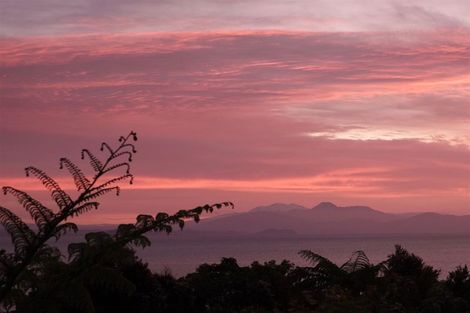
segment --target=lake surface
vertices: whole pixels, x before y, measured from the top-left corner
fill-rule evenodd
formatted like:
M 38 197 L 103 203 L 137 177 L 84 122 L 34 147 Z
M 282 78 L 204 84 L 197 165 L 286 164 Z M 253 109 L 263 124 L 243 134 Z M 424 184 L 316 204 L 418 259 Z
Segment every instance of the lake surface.
M 217 263 L 224 257 L 235 257 L 240 265 L 248 265 L 254 261 L 262 262 L 272 260 L 280 261 L 287 259 L 298 265 L 308 265 L 297 254 L 299 250 L 308 249 L 320 254 L 339 264 L 346 262 L 354 251 L 363 250 L 374 264 L 381 261 L 394 251 L 394 245 L 399 244 L 415 254 L 423 258 L 426 263 L 441 270 L 441 278 L 445 278 L 448 272 L 455 269 L 457 265 L 470 264 L 470 236 L 441 236 L 437 235 L 419 236 L 400 236 L 324 237 L 263 237 L 208 234 L 200 234 L 183 231 L 174 233 L 168 236 L 164 234 L 151 234 L 152 245 L 144 250 L 139 249 L 138 254 L 149 266 L 154 271 L 162 271 L 168 269 L 178 277 L 194 271 L 198 265 L 205 263 Z M 82 240 L 81 235 L 70 235 L 59 241 L 59 246 L 64 252 L 68 243 Z M 0 238 L 0 247 L 11 251 L 11 245 L 8 238 L 3 234 Z
M 155 271 L 160 271 L 168 267 L 175 276 L 180 276 L 193 271 L 202 263 L 218 263 L 222 257 L 235 257 L 241 265 L 248 265 L 254 261 L 263 261 L 288 259 L 298 265 L 308 265 L 305 261 L 298 256 L 298 250 L 307 249 L 326 257 L 338 264 L 346 262 L 354 251 L 363 250 L 372 262 L 376 263 L 385 260 L 388 255 L 393 253 L 395 244 L 400 244 L 411 252 L 423 258 L 426 263 L 442 270 L 441 277 L 445 278 L 449 271 L 454 270 L 456 266 L 466 264 L 470 265 L 470 236 L 439 236 L 435 235 L 410 237 L 394 236 L 317 238 L 311 237 L 267 238 L 245 237 L 208 237 L 202 238 L 198 236 L 180 235 L 176 234 L 168 236 L 152 236 L 152 246 L 139 251 L 139 255 Z

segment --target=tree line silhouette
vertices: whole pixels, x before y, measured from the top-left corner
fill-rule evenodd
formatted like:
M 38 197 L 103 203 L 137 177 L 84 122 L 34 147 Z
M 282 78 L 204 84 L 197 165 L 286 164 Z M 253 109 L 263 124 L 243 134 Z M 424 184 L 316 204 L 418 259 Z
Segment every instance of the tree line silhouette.
M 119 193 L 119 185 L 127 180 L 132 184 L 133 176 L 130 171 L 130 163 L 136 151 L 133 141 L 137 140 L 136 132 L 131 132 L 125 137 L 120 137 L 118 146 L 114 148 L 104 142 L 100 149 L 107 155 L 103 161 L 86 149 L 82 150 L 81 157 L 88 160 L 95 174 L 89 179 L 76 164 L 66 158 L 60 159 L 60 167 L 69 170 L 78 191 L 78 197 L 73 197 L 62 189 L 59 184 L 44 172 L 34 167 L 26 167 L 26 174 L 36 177 L 49 191 L 58 209 L 53 210 L 24 192 L 12 187 L 3 187 L 4 193 L 15 197 L 31 216 L 35 225 L 29 225 L 9 209 L 0 206 L 0 222 L 12 239 L 13 251 L 0 250 L 0 311 L 21 313 L 102 312 L 143 312 L 193 313 L 242 312 L 250 313 L 284 312 L 301 313 L 306 312 L 451 313 L 470 312 L 470 274 L 467 266 L 459 266 L 444 280 L 439 280 L 439 271 L 428 265 L 419 257 L 399 246 L 382 262 L 373 265 L 363 251 L 357 251 L 343 265 L 338 265 L 324 257 L 309 250 L 303 250 L 298 253 L 309 262 L 309 266 L 298 266 L 286 260 L 279 262 L 253 263 L 249 266 L 240 266 L 234 258 L 223 258 L 219 264 L 202 264 L 192 273 L 180 278 L 173 277 L 170 272 L 152 273 L 146 264 L 136 256 L 134 247 L 145 247 L 151 244 L 145 234 L 152 231 L 171 233 L 174 227 L 183 228 L 187 219 L 199 221 L 201 214 L 223 207 L 234 207 L 231 202 L 200 206 L 190 210 L 181 210 L 174 214 L 138 215 L 135 223 L 120 224 L 114 232 L 92 232 L 85 235 L 85 241 L 69 244 L 66 258 L 53 243 L 68 231 L 76 232 L 79 228 L 70 219 L 98 208 L 97 198 L 110 192 Z

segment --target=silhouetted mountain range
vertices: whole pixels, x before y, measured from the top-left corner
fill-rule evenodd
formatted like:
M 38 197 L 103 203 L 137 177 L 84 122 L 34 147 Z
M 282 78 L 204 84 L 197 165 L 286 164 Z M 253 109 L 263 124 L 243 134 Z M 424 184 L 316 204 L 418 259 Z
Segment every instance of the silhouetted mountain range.
M 392 214 L 379 211 L 366 206 L 355 206 L 341 207 L 329 202 L 322 202 L 312 208 L 308 208 L 295 204 L 288 204 L 276 203 L 271 205 L 257 207 L 249 211 L 228 216 L 220 216 L 215 219 L 208 218 L 195 227 L 189 226 L 193 231 L 210 231 L 247 233 L 267 235 L 286 234 L 322 235 L 399 234 L 470 234 L 470 215 L 460 216 L 434 213 Z
M 459 234 L 470 234 L 470 215 L 456 215 L 433 213 L 433 212 L 396 214 L 382 212 L 366 206 L 352 206 L 342 207 L 329 202 L 322 202 L 311 208 L 307 208 L 300 205 L 276 203 L 271 205 L 256 207 L 247 212 L 233 213 L 211 217 L 203 220 L 196 225 L 192 222 L 188 222 L 182 235 L 192 237 L 206 236 L 211 237 L 215 232 L 222 237 L 231 237 L 239 235 L 247 235 L 259 237 L 287 237 L 307 235 L 322 236 L 369 235 L 409 235 L 432 234 L 454 235 Z M 106 231 L 113 232 L 117 225 L 107 224 L 100 225 L 80 225 L 80 231 L 77 235 L 72 234 L 68 237 L 79 237 L 89 231 Z M 5 231 L 0 227 L 0 237 L 4 239 Z

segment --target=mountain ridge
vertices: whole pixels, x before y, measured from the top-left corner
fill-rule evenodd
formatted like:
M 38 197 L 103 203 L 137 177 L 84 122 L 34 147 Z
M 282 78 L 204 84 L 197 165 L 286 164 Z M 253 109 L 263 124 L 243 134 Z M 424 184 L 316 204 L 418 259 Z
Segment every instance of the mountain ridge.
M 461 216 L 431 212 L 427 212 L 412 214 L 396 214 L 383 212 L 364 205 L 338 206 L 331 202 L 321 202 L 310 209 L 293 203 L 289 204 L 276 203 L 269 205 L 257 207 L 249 211 L 226 217 L 220 216 L 216 219 L 207 219 L 192 230 L 211 231 L 232 231 L 242 233 L 262 233 L 263 231 L 275 229 L 289 230 L 301 235 L 320 235 L 375 234 L 470 234 L 470 214 Z

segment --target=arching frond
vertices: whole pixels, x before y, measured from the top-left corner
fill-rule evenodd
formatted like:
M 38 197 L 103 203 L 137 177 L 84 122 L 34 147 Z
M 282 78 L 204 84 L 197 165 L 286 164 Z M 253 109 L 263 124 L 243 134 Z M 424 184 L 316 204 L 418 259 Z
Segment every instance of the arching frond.
M 60 168 L 62 169 L 64 165 L 69 171 L 73 178 L 78 191 L 82 190 L 86 190 L 90 185 L 90 181 L 86 178 L 82 171 L 79 169 L 77 165 L 76 165 L 68 159 L 66 158 L 61 158 L 60 161 Z
M 133 131 L 131 131 L 129 135 L 132 136 L 134 141 L 137 141 L 138 140 L 137 133 Z
M 215 205 L 217 209 L 219 209 L 223 207 L 231 207 L 233 210 L 234 206 L 234 203 L 230 202 L 226 201 L 228 202 L 224 202 L 216 204 Z
M 47 175 L 42 171 L 34 167 L 27 167 L 25 170 L 27 176 L 33 175 L 38 178 L 45 187 L 50 191 L 51 191 L 51 195 L 53 199 L 61 209 L 71 204 L 72 202 L 70 196 L 61 189 L 58 183 Z
M 95 171 L 98 172 L 103 168 L 103 165 L 99 159 L 87 149 L 83 149 L 81 153 L 81 158 L 83 159 L 85 158 L 85 154 L 89 157 L 90 161 L 90 164 Z
M 128 144 L 130 143 L 122 145 L 121 149 L 122 148 L 129 148 L 127 147 L 131 148 L 131 152 L 133 153 L 137 153 L 137 151 L 134 145 L 132 144 Z
M 311 264 L 315 271 L 325 273 L 335 273 L 341 270 L 340 269 L 335 263 L 334 263 L 328 259 L 320 255 L 309 250 L 302 250 L 298 252 L 300 256 Z
M 117 229 L 116 232 L 115 237 L 120 238 L 122 238 L 130 235 L 136 230 L 136 226 L 133 224 L 127 223 L 129 224 L 120 224 Z
M 70 211 L 70 215 L 73 216 L 77 216 L 94 209 L 98 209 L 99 205 L 99 203 L 97 202 L 88 202 L 86 203 L 81 205 L 77 207 L 76 207 Z
M 117 158 L 123 155 L 127 155 L 129 163 L 130 162 L 132 162 L 132 158 L 133 154 L 131 152 L 127 151 L 122 151 L 124 152 L 120 152 L 116 154 L 115 154 L 113 158 Z
M 82 198 L 81 201 L 78 202 L 77 205 L 81 205 L 86 203 L 91 200 L 104 195 L 112 191 L 115 191 L 117 196 L 118 194 L 119 196 L 120 189 L 118 186 L 114 186 L 116 187 L 105 188 L 97 191 Z
M 366 254 L 361 250 L 354 252 L 350 259 L 345 263 L 340 268 L 349 273 L 355 272 L 364 269 L 369 268 L 371 265 L 369 260 Z
M 126 174 L 129 174 L 130 172 L 130 165 L 127 163 L 121 163 L 111 166 L 105 170 L 104 169 L 103 173 L 107 173 L 115 169 L 122 167 L 126 167 Z
M 136 227 L 140 229 L 149 227 L 153 225 L 155 220 L 154 219 L 151 215 L 149 215 L 141 214 L 137 216 L 136 221 Z
M 328 259 L 320 255 L 309 250 L 302 250 L 298 252 L 298 253 L 301 257 L 310 263 L 314 267 L 321 263 L 328 264 L 333 264 L 334 266 L 334 263 Z
M 127 174 L 116 178 L 111 179 L 100 185 L 92 189 L 93 190 L 98 190 L 109 186 L 115 183 L 122 181 L 126 179 L 129 179 L 129 183 L 132 184 L 134 176 L 131 174 Z
M 104 151 L 105 147 L 106 149 L 110 154 L 111 155 L 115 154 L 114 153 L 114 150 L 105 142 L 103 142 L 100 149 L 102 151 Z
M 138 247 L 144 248 L 151 245 L 151 241 L 145 236 L 141 235 L 140 236 L 133 238 L 129 243 L 134 245 Z
M 155 221 L 156 223 L 160 223 L 167 219 L 168 219 L 169 216 L 170 215 L 164 212 L 160 212 L 156 214 Z
M 99 247 L 111 244 L 114 239 L 109 233 L 102 231 L 99 232 L 92 232 L 88 233 L 85 235 L 85 239 L 88 245 L 92 246 Z
M 144 248 L 151 245 L 151 243 L 149 239 L 143 235 L 139 235 L 142 229 L 143 228 L 137 227 L 133 224 L 121 224 L 116 231 L 115 235 L 115 239 L 120 242 L 132 244 L 136 246 Z M 150 226 L 154 226 L 148 222 L 144 223 Z
M 23 255 L 27 247 L 31 245 L 32 241 L 35 239 L 35 235 L 33 231 L 15 214 L 9 210 L 3 207 L 0 207 L 0 223 L 5 227 L 6 231 L 10 234 L 12 242 L 14 246 L 15 252 L 18 255 Z
M 33 219 L 40 230 L 44 230 L 44 229 L 53 219 L 55 215 L 53 211 L 43 205 L 37 200 L 33 198 L 25 192 L 16 189 L 12 187 L 7 186 L 2 188 L 5 195 L 8 193 L 16 197 L 18 201 L 30 214 Z
M 69 231 L 73 231 L 75 234 L 78 230 L 78 228 L 76 224 L 72 223 L 66 223 L 59 225 L 55 228 L 53 236 L 58 240 L 59 238 L 67 232 Z

